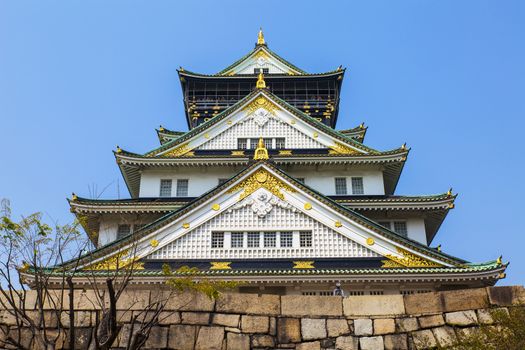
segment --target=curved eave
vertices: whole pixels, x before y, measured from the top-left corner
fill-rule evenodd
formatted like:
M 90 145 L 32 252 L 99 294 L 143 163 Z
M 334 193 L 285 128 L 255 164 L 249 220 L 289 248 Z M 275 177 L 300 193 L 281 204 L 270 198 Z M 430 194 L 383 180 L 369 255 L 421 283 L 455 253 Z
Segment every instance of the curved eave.
M 368 127 L 363 127 L 359 126 L 357 127 L 352 129 L 342 130 L 338 130 L 338 132 L 348 137 L 355 139 L 360 142 L 363 143 L 365 137 L 368 129 Z
M 321 73 L 317 73 L 307 74 L 309 73 L 295 75 L 276 73 L 278 74 L 273 74 L 269 73 L 264 75 L 266 81 L 270 81 L 274 78 L 285 79 L 301 79 L 316 78 L 336 76 L 343 75 L 346 69 L 344 68 L 343 69 L 335 70 Z M 179 77 L 197 78 L 204 79 L 217 79 L 221 80 L 234 79 L 255 79 L 257 74 L 247 74 L 225 75 L 211 75 L 198 73 L 185 70 L 177 70 Z

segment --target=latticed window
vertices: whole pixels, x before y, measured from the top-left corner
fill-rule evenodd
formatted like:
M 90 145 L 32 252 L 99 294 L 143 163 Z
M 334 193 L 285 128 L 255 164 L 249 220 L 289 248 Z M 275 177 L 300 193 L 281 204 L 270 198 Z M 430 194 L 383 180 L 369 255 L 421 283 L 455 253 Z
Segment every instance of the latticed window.
M 245 138 L 238 138 L 237 141 L 237 148 L 240 149 L 246 149 L 247 147 L 247 139 Z
M 250 149 L 256 149 L 258 145 L 258 142 L 259 140 L 255 138 L 251 138 L 253 139 L 250 139 Z
M 293 233 L 291 232 L 281 232 L 280 235 L 280 246 L 285 248 L 292 247 L 293 245 Z
M 265 148 L 270 149 L 274 148 L 273 147 L 273 139 L 271 138 L 264 138 L 263 140 Z
M 391 223 L 388 221 L 379 221 L 378 224 L 386 228 L 391 229 Z
M 308 231 L 301 231 L 300 234 L 300 247 L 311 247 L 312 245 L 312 232 Z
M 131 226 L 128 224 L 120 224 L 118 225 L 117 234 L 117 239 L 123 238 L 131 233 Z
M 360 296 L 364 295 L 364 291 L 359 291 L 353 290 L 355 291 L 349 291 L 346 293 L 350 296 Z
M 384 295 L 384 292 L 382 291 L 370 291 L 369 294 L 372 295 Z
M 357 195 L 364 194 L 363 178 L 361 177 L 352 177 L 351 182 L 352 180 L 352 194 Z
M 336 195 L 346 195 L 347 193 L 347 181 L 345 177 L 339 177 L 335 178 L 335 189 Z
M 160 182 L 160 191 L 159 196 L 162 197 L 171 197 L 172 185 L 172 180 L 170 179 L 161 179 Z
M 176 193 L 177 197 L 187 197 L 188 195 L 188 184 L 189 180 L 187 179 L 178 179 L 177 182 L 177 188 Z
M 285 138 L 276 138 L 275 141 L 275 148 L 278 149 L 284 149 L 285 147 Z
M 242 248 L 244 244 L 244 233 L 242 232 L 233 232 L 231 235 L 231 247 L 234 248 Z
M 269 68 L 254 68 L 254 74 L 258 74 L 262 72 L 264 74 L 269 74 Z
M 264 235 L 264 247 L 276 247 L 276 233 L 274 232 L 265 232 Z
M 211 241 L 211 248 L 223 248 L 224 244 L 224 233 L 222 232 L 212 232 Z
M 407 223 L 404 221 L 394 221 L 394 231 L 399 234 L 405 237 L 407 236 L 408 232 L 407 227 Z
M 260 234 L 257 232 L 248 232 L 247 235 L 247 244 L 248 248 L 258 248 L 260 245 Z

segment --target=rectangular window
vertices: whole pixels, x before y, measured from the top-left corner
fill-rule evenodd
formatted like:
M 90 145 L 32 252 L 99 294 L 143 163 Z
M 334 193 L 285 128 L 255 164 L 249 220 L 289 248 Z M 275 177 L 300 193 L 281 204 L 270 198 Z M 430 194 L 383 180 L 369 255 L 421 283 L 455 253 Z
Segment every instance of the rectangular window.
M 260 245 L 260 236 L 259 232 L 248 232 L 247 235 L 247 244 L 248 248 L 258 248 Z
M 301 231 L 300 234 L 300 247 L 312 247 L 312 232 L 308 231 Z
M 269 72 L 269 68 L 254 68 L 254 74 L 258 74 L 262 72 L 264 74 L 268 74 Z
M 269 149 L 273 149 L 273 139 L 271 138 L 264 138 L 263 140 L 265 148 Z
M 177 197 L 187 197 L 188 195 L 188 184 L 189 180 L 187 179 L 178 179 L 177 182 L 177 188 L 176 193 Z
M 237 147 L 239 149 L 247 149 L 247 139 L 245 138 L 238 138 L 237 141 L 238 142 Z
M 346 195 L 347 193 L 347 181 L 345 177 L 338 177 L 340 178 L 335 178 L 335 189 L 336 195 Z
M 172 185 L 172 180 L 170 179 L 161 179 L 160 182 L 160 191 L 159 196 L 162 197 L 171 197 Z
M 224 244 L 224 233 L 222 232 L 212 232 L 211 243 L 211 248 L 223 248 Z
M 388 229 L 391 229 L 391 225 L 389 221 L 379 221 L 378 224 Z
M 289 248 L 293 246 L 293 233 L 291 232 L 281 232 L 280 235 L 280 246 L 283 248 Z
M 264 247 L 276 247 L 276 233 L 274 232 L 265 232 L 264 235 Z
M 363 178 L 361 177 L 352 177 L 352 194 L 357 195 L 365 194 L 364 193 Z
M 218 185 L 221 185 L 228 181 L 228 179 L 226 178 L 219 178 L 218 181 Z
M 118 225 L 117 234 L 117 239 L 123 238 L 131 233 L 131 226 L 128 224 L 120 224 Z
M 407 237 L 408 232 L 407 227 L 407 225 L 405 221 L 394 221 L 394 231 L 399 234 L 405 237 Z
M 234 232 L 232 233 L 231 234 L 231 248 L 243 248 L 244 242 L 244 233 L 242 232 Z
M 250 146 L 249 148 L 252 149 L 256 149 L 258 144 L 258 139 L 254 138 L 248 140 L 251 142 L 249 142 Z
M 285 138 L 276 138 L 275 141 L 275 148 L 278 149 L 285 149 Z
M 370 291 L 369 294 L 372 295 L 384 295 L 384 292 L 382 291 Z

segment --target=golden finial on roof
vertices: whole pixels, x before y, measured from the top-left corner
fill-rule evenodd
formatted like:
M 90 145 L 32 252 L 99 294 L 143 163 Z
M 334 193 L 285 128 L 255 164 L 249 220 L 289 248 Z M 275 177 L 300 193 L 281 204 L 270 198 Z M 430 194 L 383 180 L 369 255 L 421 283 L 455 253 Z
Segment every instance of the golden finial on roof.
M 122 152 L 121 148 L 117 145 L 116 150 L 117 153 L 121 153 Z
M 402 150 L 406 150 L 406 143 L 404 143 L 401 147 Z
M 447 194 L 448 196 L 452 196 L 452 187 L 448 190 Z
M 73 191 L 72 196 L 72 201 L 75 201 L 79 198 L 77 196 Z
M 261 71 L 258 76 L 258 79 L 256 85 L 257 88 L 260 89 L 266 88 L 266 85 L 263 74 Z
M 159 131 L 161 131 L 161 132 L 165 130 L 163 126 L 161 124 L 159 127 Z
M 265 160 L 269 159 L 268 151 L 266 148 L 262 136 L 259 140 L 258 145 L 255 151 L 254 156 L 254 160 Z
M 441 245 L 440 243 L 437 247 L 437 251 L 440 252 L 441 252 Z
M 265 41 L 264 36 L 262 29 L 261 27 L 258 33 L 257 45 L 265 45 Z
M 499 256 L 496 262 L 498 265 L 502 265 L 502 255 L 500 255 L 500 258 Z
M 364 129 L 364 122 L 362 122 L 359 126 L 360 129 Z

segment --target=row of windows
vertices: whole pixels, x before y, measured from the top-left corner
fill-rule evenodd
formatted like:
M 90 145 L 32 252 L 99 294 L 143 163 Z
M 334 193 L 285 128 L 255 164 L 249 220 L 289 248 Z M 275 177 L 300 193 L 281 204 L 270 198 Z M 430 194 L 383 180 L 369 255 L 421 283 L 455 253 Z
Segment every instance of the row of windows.
M 264 74 L 269 74 L 269 68 L 254 68 L 254 74 L 258 74 L 262 72 Z
M 216 232 L 212 232 L 211 241 L 211 247 L 216 249 L 221 248 L 230 248 L 234 249 L 249 248 L 292 248 L 294 245 L 294 232 L 290 231 L 286 231 L 282 232 Z M 298 239 L 299 247 L 312 247 L 312 231 L 301 231 L 297 233 L 298 235 Z M 228 234 L 230 239 L 229 244 L 225 243 L 225 238 Z
M 408 232 L 407 225 L 406 221 L 378 221 L 378 224 L 391 230 L 392 230 L 402 236 L 406 237 L 408 236 Z
M 160 190 L 159 197 L 172 197 L 172 193 L 173 181 L 170 179 L 161 179 L 160 184 Z M 176 179 L 176 197 L 188 197 L 188 189 L 189 179 Z
M 256 149 L 258 146 L 259 138 L 237 138 L 237 149 Z M 285 149 L 285 138 L 263 138 L 265 148 L 270 149 Z
M 136 224 L 132 226 L 133 225 L 127 224 L 119 224 L 117 230 L 117 239 L 119 239 L 139 230 L 143 227 L 146 225 L 144 224 Z
M 333 291 L 304 291 L 301 295 L 313 296 L 317 295 L 322 296 L 328 296 L 333 295 Z M 402 290 L 398 292 L 402 295 L 407 295 L 427 293 L 431 292 L 431 290 Z M 352 296 L 365 296 L 365 291 L 359 290 L 353 290 L 351 291 L 344 291 L 345 295 Z M 366 295 L 384 295 L 384 291 L 378 290 L 367 291 Z
M 335 191 L 336 195 L 348 195 L 347 181 L 347 177 L 335 177 Z M 364 186 L 362 177 L 351 177 L 351 188 L 352 192 L 351 194 L 355 195 L 359 195 L 364 194 Z

